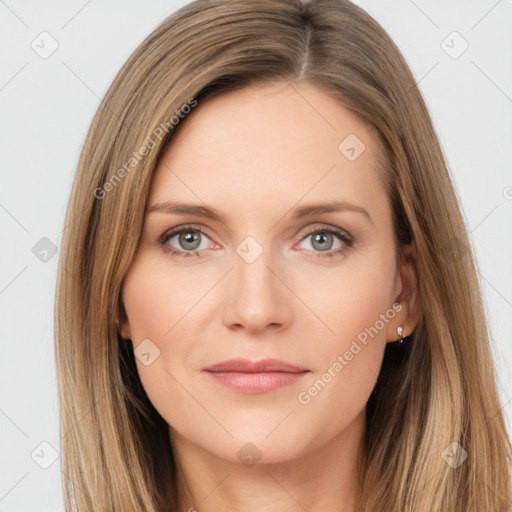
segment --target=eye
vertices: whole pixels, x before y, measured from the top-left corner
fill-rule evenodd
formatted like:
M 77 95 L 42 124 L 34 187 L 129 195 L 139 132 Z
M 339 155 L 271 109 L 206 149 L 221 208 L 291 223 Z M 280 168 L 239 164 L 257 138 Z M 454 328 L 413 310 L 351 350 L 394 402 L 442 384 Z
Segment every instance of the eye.
M 163 234 L 159 241 L 164 248 L 173 255 L 187 257 L 196 256 L 200 256 L 200 250 L 211 248 L 213 243 L 202 229 L 192 226 L 184 226 L 182 227 Z
M 306 252 L 305 256 L 320 258 L 340 255 L 352 247 L 354 240 L 347 232 L 338 228 L 330 227 L 318 227 L 301 232 L 298 236 L 302 238 L 298 244 L 305 243 L 306 247 L 301 248 Z M 173 255 L 181 257 L 201 257 L 201 252 L 205 249 L 214 248 L 217 246 L 200 227 L 190 225 L 175 228 L 163 234 L 158 241 L 165 250 Z
M 352 247 L 354 240 L 349 234 L 338 228 L 328 227 L 330 228 L 322 227 L 299 233 L 302 237 L 301 242 L 306 244 L 305 250 L 317 253 L 308 257 L 331 257 L 342 254 Z

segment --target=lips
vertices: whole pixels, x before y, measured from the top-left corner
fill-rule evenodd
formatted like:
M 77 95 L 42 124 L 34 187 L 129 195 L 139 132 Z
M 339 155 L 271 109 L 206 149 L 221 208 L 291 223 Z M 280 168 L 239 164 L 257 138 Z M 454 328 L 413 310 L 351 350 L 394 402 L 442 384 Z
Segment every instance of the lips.
M 249 373 L 272 372 L 276 372 L 299 373 L 309 371 L 305 368 L 302 368 L 277 359 L 269 359 L 253 362 L 246 359 L 239 358 L 225 361 L 218 363 L 203 369 L 203 371 L 222 372 L 242 372 Z
M 279 388 L 291 385 L 303 378 L 310 370 L 276 359 L 267 359 L 254 362 L 247 359 L 238 358 L 225 361 L 203 368 L 203 371 L 217 383 L 234 390 L 246 393 L 263 393 L 275 390 Z

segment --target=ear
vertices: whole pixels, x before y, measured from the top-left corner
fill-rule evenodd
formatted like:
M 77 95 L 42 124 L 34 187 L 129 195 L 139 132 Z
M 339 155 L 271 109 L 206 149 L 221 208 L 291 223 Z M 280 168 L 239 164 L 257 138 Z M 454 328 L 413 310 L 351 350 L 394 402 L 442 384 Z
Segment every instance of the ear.
M 131 334 L 129 322 L 124 307 L 124 305 L 121 309 L 121 310 L 118 322 L 119 329 L 118 327 L 119 334 L 122 339 L 127 340 L 131 339 Z
M 419 300 L 419 294 L 417 284 L 417 261 L 415 244 L 413 242 L 401 248 L 400 263 L 396 275 L 395 284 L 396 296 L 394 302 L 398 302 L 402 307 L 391 323 L 390 321 L 387 328 L 387 341 L 393 342 L 410 335 L 417 326 L 421 314 Z M 398 325 L 403 328 L 403 332 L 401 336 L 398 335 L 397 330 Z

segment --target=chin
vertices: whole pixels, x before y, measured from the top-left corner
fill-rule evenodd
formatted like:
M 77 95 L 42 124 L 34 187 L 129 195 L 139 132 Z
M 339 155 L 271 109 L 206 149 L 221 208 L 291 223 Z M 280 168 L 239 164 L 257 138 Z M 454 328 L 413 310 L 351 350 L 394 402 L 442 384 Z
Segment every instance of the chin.
M 282 463 L 296 459 L 307 453 L 308 448 L 313 449 L 315 437 L 304 430 L 300 425 L 294 424 L 292 428 L 281 425 L 276 428 L 275 423 L 273 432 L 265 423 L 264 428 L 254 422 L 251 426 L 235 429 L 228 429 L 232 437 L 219 427 L 218 431 L 212 436 L 212 431 L 204 432 L 198 432 L 192 438 L 190 429 L 188 432 L 188 440 L 219 458 L 231 462 L 251 467 L 257 464 L 273 464 Z

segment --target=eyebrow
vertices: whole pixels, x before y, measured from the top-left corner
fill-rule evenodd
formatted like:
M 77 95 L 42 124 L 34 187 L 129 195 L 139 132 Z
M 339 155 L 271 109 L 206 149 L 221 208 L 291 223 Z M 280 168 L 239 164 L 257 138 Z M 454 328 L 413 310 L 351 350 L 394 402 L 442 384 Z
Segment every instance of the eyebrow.
M 225 224 L 227 219 L 218 211 L 211 207 L 202 205 L 194 204 L 176 203 L 168 201 L 164 201 L 153 204 L 147 211 L 148 214 L 157 212 L 180 215 L 189 215 L 208 218 L 219 221 Z M 349 211 L 361 213 L 372 223 L 374 222 L 366 209 L 360 206 L 344 201 L 334 201 L 332 202 L 309 205 L 298 208 L 293 211 L 292 218 L 297 219 L 319 215 L 325 213 Z

